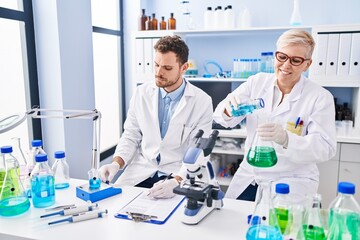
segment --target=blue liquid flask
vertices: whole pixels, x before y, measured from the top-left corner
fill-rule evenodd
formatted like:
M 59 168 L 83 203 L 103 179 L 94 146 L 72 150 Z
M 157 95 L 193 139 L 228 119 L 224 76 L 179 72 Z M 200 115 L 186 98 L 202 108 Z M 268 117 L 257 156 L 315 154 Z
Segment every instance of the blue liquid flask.
M 65 152 L 63 151 L 56 151 L 54 155 L 55 159 L 56 159 L 52 167 L 52 170 L 54 174 L 55 182 L 55 189 L 62 189 L 67 188 L 70 186 L 69 181 L 70 177 L 69 176 L 69 166 L 65 158 Z
M 283 240 L 282 236 L 275 212 L 272 204 L 271 197 L 271 181 L 267 180 L 261 180 L 257 183 L 259 184 L 256 199 L 255 209 L 249 222 L 249 227 L 246 234 L 246 240 Z
M 31 181 L 31 192 L 32 200 L 34 207 L 41 208 L 50 206 L 55 203 L 55 188 L 53 172 L 48 164 L 47 154 L 37 154 L 35 157 L 36 163 L 30 177 Z
M 13 216 L 21 214 L 27 211 L 30 207 L 30 202 L 24 189 L 21 181 L 19 173 L 20 173 L 18 160 L 12 155 L 12 146 L 5 146 L 1 148 L 1 153 L 2 155 L 0 161 L 3 163 L 0 165 L 5 165 L 4 171 L 1 172 L 4 173 L 4 177 L 1 179 L 0 198 L 0 216 Z
M 256 109 L 260 109 L 265 107 L 265 104 L 263 99 L 261 98 L 257 98 L 259 99 L 247 100 L 241 103 L 237 106 L 231 106 L 232 109 L 231 113 L 234 117 L 245 116 L 245 115 L 253 113 Z

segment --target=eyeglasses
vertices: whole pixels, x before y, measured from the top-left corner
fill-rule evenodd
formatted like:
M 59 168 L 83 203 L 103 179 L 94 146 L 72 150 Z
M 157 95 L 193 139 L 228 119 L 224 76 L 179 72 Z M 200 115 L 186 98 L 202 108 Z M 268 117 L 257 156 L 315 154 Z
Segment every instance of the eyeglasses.
M 291 57 L 284 53 L 277 51 L 275 54 L 276 59 L 280 62 L 286 62 L 289 58 L 290 60 L 290 64 L 294 66 L 298 66 L 302 64 L 305 60 L 306 61 L 311 59 L 306 59 L 302 57 L 295 56 Z

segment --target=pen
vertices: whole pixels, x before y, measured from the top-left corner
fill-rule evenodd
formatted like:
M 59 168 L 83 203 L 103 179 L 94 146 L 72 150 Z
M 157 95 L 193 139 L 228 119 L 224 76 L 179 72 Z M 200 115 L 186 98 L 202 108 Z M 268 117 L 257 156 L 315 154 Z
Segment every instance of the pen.
M 164 179 L 163 179 L 162 183 L 163 182 L 172 178 L 172 173 L 171 173 Z
M 300 122 L 300 117 L 298 117 L 295 124 L 295 129 L 296 129 Z

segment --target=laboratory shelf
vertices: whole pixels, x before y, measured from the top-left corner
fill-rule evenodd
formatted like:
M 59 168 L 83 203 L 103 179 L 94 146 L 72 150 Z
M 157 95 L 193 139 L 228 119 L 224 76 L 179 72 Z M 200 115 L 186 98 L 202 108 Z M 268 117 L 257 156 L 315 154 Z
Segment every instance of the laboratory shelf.
M 208 83 L 215 82 L 244 82 L 248 80 L 245 78 L 211 78 L 193 77 L 186 77 L 185 79 L 191 82 L 210 82 Z

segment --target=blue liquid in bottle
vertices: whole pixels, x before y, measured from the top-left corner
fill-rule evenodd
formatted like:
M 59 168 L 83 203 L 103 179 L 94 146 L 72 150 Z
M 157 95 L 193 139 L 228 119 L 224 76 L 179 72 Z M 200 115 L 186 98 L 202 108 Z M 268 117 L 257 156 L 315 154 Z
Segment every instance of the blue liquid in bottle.
M 250 227 L 247 232 L 246 237 L 247 240 L 282 240 L 282 235 L 278 228 L 272 226 L 266 225 L 261 225 L 257 224 Z
M 43 207 L 47 207 L 53 205 L 55 202 L 55 194 L 54 177 L 51 175 L 37 175 L 39 176 L 34 176 L 31 180 L 31 184 L 32 200 L 34 207 L 42 208 Z
M 264 105 L 264 100 L 261 98 L 257 98 L 259 99 L 250 100 L 246 103 L 243 103 L 237 106 L 237 110 L 232 104 L 231 107 L 232 109 L 231 114 L 236 117 L 242 116 L 253 113 L 255 111 L 253 110 L 264 108 L 265 104 Z
M 89 188 L 92 189 L 96 189 L 100 188 L 101 182 L 100 178 L 98 178 L 94 177 L 94 178 L 89 179 Z

